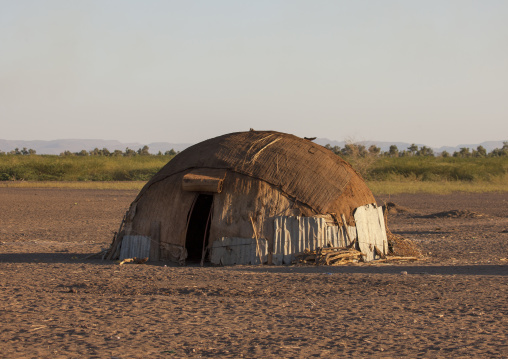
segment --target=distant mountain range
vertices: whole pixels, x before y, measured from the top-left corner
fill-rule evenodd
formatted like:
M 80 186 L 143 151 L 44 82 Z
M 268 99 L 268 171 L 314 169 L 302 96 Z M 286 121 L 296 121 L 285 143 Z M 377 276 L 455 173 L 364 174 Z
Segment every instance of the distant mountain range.
M 90 151 L 96 148 L 101 149 L 106 148 L 111 151 L 118 150 L 125 151 L 126 148 L 136 150 L 146 145 L 149 147 L 149 152 L 155 154 L 160 151 L 163 152 L 173 149 L 177 151 L 181 151 L 193 144 L 187 143 L 177 143 L 157 142 L 144 144 L 142 143 L 124 143 L 114 140 L 86 139 L 66 139 L 46 141 L 38 140 L 31 141 L 13 140 L 4 140 L 0 139 L 0 151 L 9 152 L 16 148 L 23 149 L 24 147 L 36 150 L 36 154 L 59 154 L 65 151 L 76 152 L 83 150 Z M 480 144 L 489 152 L 496 148 L 502 148 L 504 141 L 488 141 L 477 144 L 461 144 L 457 146 L 444 146 L 437 148 L 433 148 L 435 153 L 440 153 L 444 151 L 451 153 L 465 147 L 475 150 Z M 359 141 L 355 143 L 364 144 L 367 148 L 373 144 L 381 148 L 382 151 L 388 151 L 391 145 L 396 145 L 399 151 L 407 149 L 412 143 L 400 142 L 366 141 Z M 314 142 L 323 146 L 327 144 L 334 146 L 344 147 L 346 141 L 337 141 L 324 138 L 317 138 Z M 419 147 L 425 146 L 422 144 L 415 144 Z

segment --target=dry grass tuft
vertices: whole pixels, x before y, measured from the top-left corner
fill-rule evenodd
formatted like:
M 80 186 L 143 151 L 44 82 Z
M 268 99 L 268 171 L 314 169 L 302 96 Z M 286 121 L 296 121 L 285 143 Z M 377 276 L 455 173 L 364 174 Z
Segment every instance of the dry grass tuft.
M 392 233 L 388 228 L 387 230 L 387 235 L 389 250 L 389 255 L 405 257 L 413 257 L 422 258 L 423 256 L 420 248 L 412 241 L 403 237 L 400 235 Z

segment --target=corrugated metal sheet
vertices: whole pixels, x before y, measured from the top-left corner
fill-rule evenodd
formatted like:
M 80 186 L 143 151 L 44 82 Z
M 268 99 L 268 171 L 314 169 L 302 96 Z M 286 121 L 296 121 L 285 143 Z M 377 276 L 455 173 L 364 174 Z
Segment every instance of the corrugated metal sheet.
M 352 226 L 338 227 L 340 226 L 330 226 L 330 225 L 326 227 L 327 233 L 327 238 L 325 246 L 336 247 L 346 247 L 350 245 L 352 241 L 356 238 L 356 227 Z M 348 236 L 352 239 L 348 241 Z M 346 236 L 346 230 L 348 234 Z
M 121 246 L 120 255 L 119 259 L 122 260 L 128 258 L 144 258 L 149 257 L 150 253 L 150 246 L 151 242 L 150 237 L 146 236 L 134 235 L 125 235 L 122 240 Z
M 347 226 L 345 227 L 331 226 L 327 224 L 325 218 L 313 217 L 290 217 L 282 216 L 274 219 L 274 246 L 272 259 L 272 263 L 276 265 L 292 263 L 296 253 L 302 252 L 306 249 L 314 250 L 319 247 L 343 247 L 349 245 L 356 237 L 356 227 Z M 348 240 L 345 234 L 347 230 L 351 241 Z
M 266 263 L 267 259 L 268 247 L 266 239 L 258 239 L 256 244 L 256 238 L 243 238 L 225 237 L 213 242 L 210 255 L 210 259 L 213 264 L 231 265 L 238 264 L 259 264 Z M 259 247 L 259 253 L 257 250 Z
M 314 250 L 320 247 L 326 246 L 327 234 L 326 228 L 327 226 L 326 222 L 324 218 L 306 217 L 297 217 L 299 225 L 299 239 L 295 244 L 294 250 L 296 253 L 302 252 L 307 248 L 311 250 Z
M 298 217 L 285 217 L 277 217 L 274 221 L 274 249 L 272 257 L 272 263 L 278 265 L 284 263 L 291 263 L 291 256 L 294 252 L 294 250 L 291 238 L 296 237 L 299 230 L 298 220 L 294 220 Z
M 385 254 L 388 246 L 382 210 L 375 205 L 371 204 L 360 207 L 355 210 L 354 216 L 356 224 L 358 236 L 358 242 L 360 251 L 366 255 L 365 260 L 369 261 L 375 259 L 375 252 L 374 245 Z

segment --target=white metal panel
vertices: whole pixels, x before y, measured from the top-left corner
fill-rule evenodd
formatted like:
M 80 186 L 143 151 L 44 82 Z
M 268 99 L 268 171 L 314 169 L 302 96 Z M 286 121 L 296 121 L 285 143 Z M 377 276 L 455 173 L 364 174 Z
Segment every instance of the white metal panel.
M 348 238 L 345 238 L 345 240 L 346 246 L 348 246 L 357 239 L 357 227 L 355 226 L 350 226 L 346 225 L 343 229 L 344 233 L 347 232 Z M 349 237 L 349 241 L 348 239 Z
M 356 209 L 354 215 L 356 226 L 360 251 L 366 255 L 365 260 L 369 261 L 374 259 L 375 253 L 374 246 L 375 246 L 386 255 L 385 249 L 387 246 L 386 230 L 383 230 L 384 224 L 384 219 L 382 214 L 374 204 L 371 204 L 360 207 Z
M 213 242 L 211 250 L 210 259 L 213 264 L 231 265 L 238 264 L 259 264 L 267 262 L 268 243 L 264 238 L 258 239 L 256 245 L 256 239 L 254 238 L 224 237 Z
M 128 258 L 144 258 L 149 257 L 150 253 L 150 246 L 151 242 L 150 237 L 146 236 L 134 235 L 125 235 L 122 240 L 120 254 L 119 259 L 122 260 Z

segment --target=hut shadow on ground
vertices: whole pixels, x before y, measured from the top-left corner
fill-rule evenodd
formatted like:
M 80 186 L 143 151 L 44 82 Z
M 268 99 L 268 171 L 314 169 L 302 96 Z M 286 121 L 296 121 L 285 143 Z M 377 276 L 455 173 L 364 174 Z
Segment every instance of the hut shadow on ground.
M 86 257 L 91 255 L 86 253 L 56 252 L 43 252 L 39 253 L 16 253 L 0 254 L 0 263 L 75 263 L 92 263 L 108 265 L 115 264 L 111 261 L 103 261 L 100 259 L 87 259 Z
M 372 264 L 367 266 L 291 266 L 279 267 L 270 266 L 250 267 L 241 266 L 223 267 L 228 269 L 226 270 L 259 273 L 286 273 L 336 275 L 339 274 L 394 274 L 403 275 L 402 273 L 407 272 L 407 276 L 415 274 L 422 275 L 485 275 L 508 276 L 508 265 L 391 265 L 389 266 Z
M 149 262 L 142 265 L 159 266 L 165 266 L 177 268 L 190 268 L 188 267 L 200 268 L 205 271 L 211 269 L 219 269 L 223 271 L 260 273 L 271 274 L 318 274 L 329 275 L 352 274 L 390 274 L 405 275 L 404 272 L 408 275 L 455 275 L 508 276 L 508 265 L 423 265 L 419 264 L 409 265 L 378 265 L 374 264 L 364 265 L 334 266 L 273 266 L 269 265 L 255 266 L 245 266 L 241 265 L 220 267 L 207 264 L 202 269 L 199 263 L 191 263 L 190 265 L 182 266 L 174 263 L 162 262 Z M 106 261 L 96 258 L 86 258 L 91 254 L 81 253 L 66 253 L 18 253 L 0 254 L 0 263 L 54 263 L 112 265 L 117 264 L 112 261 Z

